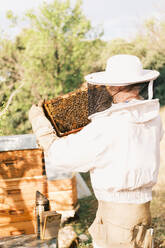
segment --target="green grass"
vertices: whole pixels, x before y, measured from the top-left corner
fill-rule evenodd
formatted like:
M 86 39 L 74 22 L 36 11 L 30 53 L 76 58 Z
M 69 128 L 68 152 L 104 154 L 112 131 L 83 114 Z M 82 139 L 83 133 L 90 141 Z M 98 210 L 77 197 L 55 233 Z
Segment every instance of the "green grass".
M 81 248 L 92 248 L 92 242 L 91 237 L 88 231 L 88 228 L 92 223 L 95 217 L 96 212 L 98 204 L 93 192 L 90 181 L 90 177 L 89 173 L 83 173 L 82 176 L 86 182 L 92 193 L 92 195 L 88 197 L 78 200 L 80 207 L 77 213 L 76 214 L 75 218 L 69 220 L 68 222 L 69 226 L 71 224 L 74 228 L 74 229 L 78 236 L 82 234 L 85 234 L 88 238 L 88 240 L 84 242 L 80 242 L 78 247 Z

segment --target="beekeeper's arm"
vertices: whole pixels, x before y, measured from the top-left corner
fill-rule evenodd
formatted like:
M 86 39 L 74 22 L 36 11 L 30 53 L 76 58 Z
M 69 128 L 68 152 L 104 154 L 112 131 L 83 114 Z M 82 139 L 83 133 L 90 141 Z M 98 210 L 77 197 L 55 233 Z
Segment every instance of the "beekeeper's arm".
M 77 133 L 66 136 L 61 138 L 57 137 L 55 132 L 51 124 L 44 114 L 42 107 L 32 106 L 32 107 L 29 113 L 29 119 L 32 125 L 32 128 L 36 136 L 39 143 L 46 153 L 48 157 L 51 168 L 53 174 L 53 167 L 55 172 L 59 169 L 66 172 L 86 172 L 96 166 L 95 161 L 99 159 L 103 152 L 104 148 L 104 140 L 100 132 L 101 128 L 100 126 L 92 123 L 89 124 Z
M 57 138 L 56 134 L 51 124 L 47 118 L 46 118 L 42 107 L 40 106 L 33 105 L 30 110 L 29 113 L 29 120 L 31 123 L 33 132 L 35 133 L 37 141 L 42 148 L 43 148 L 45 152 L 47 152 L 50 146 Z

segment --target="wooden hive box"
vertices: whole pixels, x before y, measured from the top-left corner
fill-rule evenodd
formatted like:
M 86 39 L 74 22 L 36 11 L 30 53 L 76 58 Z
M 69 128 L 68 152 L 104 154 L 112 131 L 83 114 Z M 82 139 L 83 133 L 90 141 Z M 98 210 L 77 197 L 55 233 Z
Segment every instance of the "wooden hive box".
M 20 150 L 10 150 L 3 148 L 6 151 L 2 151 L 1 142 L 0 143 L 0 212 L 0 237 L 25 234 L 30 234 L 35 232 L 35 209 L 36 191 L 39 191 L 45 195 L 50 201 L 51 210 L 57 210 L 61 211 L 74 209 L 74 208 L 77 203 L 76 179 L 73 173 L 70 177 L 61 179 L 57 177 L 57 179 L 48 182 L 45 173 L 45 163 L 43 151 L 37 148 Z
M 76 179 L 74 175 L 70 178 L 47 181 L 46 177 L 42 176 L 37 178 L 32 178 L 12 179 L 0 181 L 1 184 L 0 191 L 0 237 L 4 236 L 4 229 L 7 236 L 14 235 L 16 232 L 21 234 L 25 234 L 34 233 L 35 227 L 35 204 L 36 192 L 37 190 L 44 194 L 49 200 L 50 204 L 50 210 L 63 211 L 73 210 L 77 203 L 77 198 Z M 25 225 L 26 223 L 29 227 L 29 230 Z M 20 229 L 16 230 L 17 225 Z M 10 229 L 8 232 L 8 227 L 10 225 Z M 22 222 L 22 228 L 20 227 Z
M 16 178 L 29 177 L 40 176 L 45 174 L 45 170 L 44 155 L 43 151 L 40 149 L 24 149 L 26 150 L 0 151 L 0 180 L 3 179 L 9 179 Z

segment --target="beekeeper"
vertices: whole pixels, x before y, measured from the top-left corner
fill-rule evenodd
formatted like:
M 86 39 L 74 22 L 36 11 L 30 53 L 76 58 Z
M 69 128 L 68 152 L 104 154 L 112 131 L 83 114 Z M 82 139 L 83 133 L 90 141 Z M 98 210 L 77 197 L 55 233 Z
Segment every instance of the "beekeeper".
M 85 78 L 89 84 L 106 85 L 109 92 L 113 99 L 113 103 L 111 107 L 101 112 L 96 113 L 90 116 L 91 123 L 86 126 L 79 132 L 62 138 L 58 138 L 51 125 L 45 116 L 42 107 L 33 105 L 29 113 L 29 118 L 31 122 L 33 130 L 40 144 L 45 150 L 51 162 L 47 169 L 47 176 L 50 177 L 59 169 L 68 172 L 85 172 L 90 171 L 92 185 L 98 202 L 98 208 L 95 220 L 89 229 L 89 231 L 93 239 L 94 247 L 105 248 L 149 248 L 153 247 L 153 230 L 151 226 L 150 203 L 152 196 L 152 188 L 155 184 L 157 180 L 159 165 L 159 144 L 163 134 L 163 130 L 159 113 L 159 99 L 153 99 L 153 81 L 159 76 L 159 72 L 154 70 L 144 70 L 140 61 L 135 55 L 113 55 L 107 62 L 106 71 L 89 74 Z M 148 99 L 144 100 L 139 94 L 141 89 L 144 85 L 148 85 Z

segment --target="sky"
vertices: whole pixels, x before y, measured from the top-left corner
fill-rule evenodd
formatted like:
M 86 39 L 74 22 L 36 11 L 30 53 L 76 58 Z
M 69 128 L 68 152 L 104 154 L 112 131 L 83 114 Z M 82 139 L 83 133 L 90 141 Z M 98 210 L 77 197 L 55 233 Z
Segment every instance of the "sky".
M 122 38 L 129 39 L 133 38 L 136 34 L 142 27 L 142 25 L 146 19 L 154 17 L 159 18 L 165 13 L 165 0 L 83 0 L 83 11 L 88 19 L 92 22 L 93 26 L 102 25 L 104 30 L 104 34 L 103 38 L 106 40 L 109 40 L 117 38 Z M 5 17 L 6 11 L 11 10 L 16 14 L 21 17 L 27 10 L 32 8 L 36 9 L 45 1 L 43 0 L 0 0 L 0 28 L 7 32 L 9 37 L 15 35 L 20 32 L 21 28 L 28 24 L 24 23 L 19 23 L 19 26 L 14 29 L 9 29 L 9 24 Z M 73 4 L 77 0 L 70 0 Z M 53 0 L 45 0 L 46 2 L 50 2 Z

